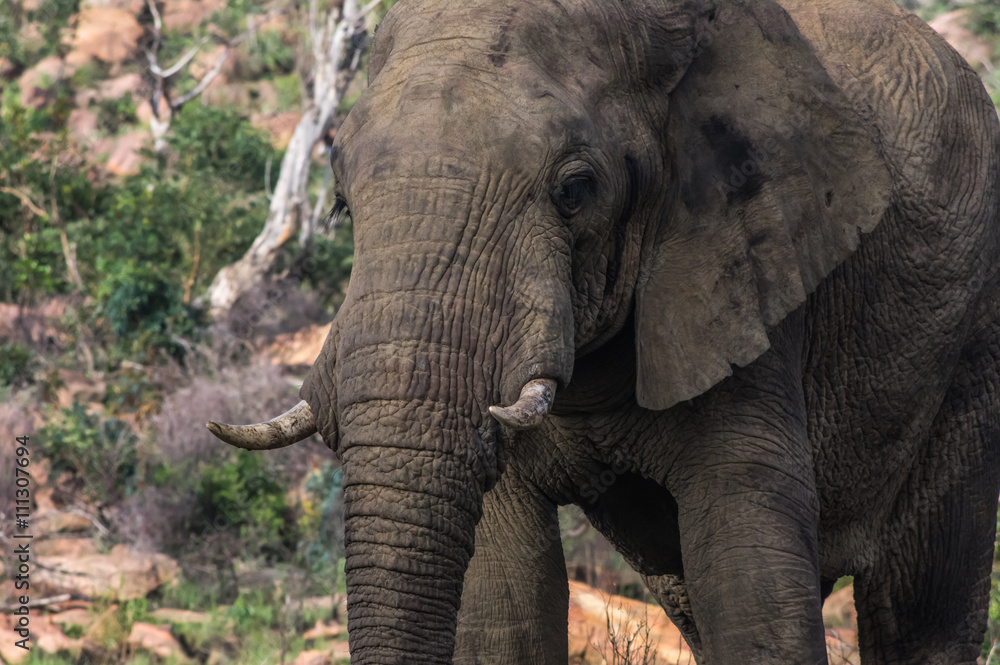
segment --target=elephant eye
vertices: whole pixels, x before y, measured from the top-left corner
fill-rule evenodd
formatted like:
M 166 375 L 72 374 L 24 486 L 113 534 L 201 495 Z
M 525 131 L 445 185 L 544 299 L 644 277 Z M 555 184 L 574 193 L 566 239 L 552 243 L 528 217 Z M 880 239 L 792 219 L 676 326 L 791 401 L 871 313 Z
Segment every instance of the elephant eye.
M 576 174 L 568 178 L 555 188 L 552 194 L 552 200 L 561 216 L 565 218 L 570 218 L 578 214 L 593 195 L 596 186 L 593 174 Z

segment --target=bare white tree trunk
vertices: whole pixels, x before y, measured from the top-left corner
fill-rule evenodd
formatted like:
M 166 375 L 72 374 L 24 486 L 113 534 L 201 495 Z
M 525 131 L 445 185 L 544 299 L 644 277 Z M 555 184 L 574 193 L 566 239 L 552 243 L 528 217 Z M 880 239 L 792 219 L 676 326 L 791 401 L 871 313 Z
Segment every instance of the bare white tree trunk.
M 220 270 L 207 290 L 206 297 L 213 315 L 217 320 L 228 312 L 240 294 L 256 283 L 271 266 L 279 248 L 301 230 L 300 243 L 308 244 L 323 208 L 318 203 L 314 211 L 309 201 L 308 184 L 313 148 L 323 137 L 334 117 L 341 95 L 339 80 L 341 64 L 354 37 L 364 30 L 364 16 L 378 5 L 378 0 L 362 7 L 357 0 L 344 0 L 340 11 L 332 10 L 324 15 L 318 9 L 318 0 L 309 0 L 309 30 L 313 59 L 313 82 L 311 94 L 305 98 L 303 116 L 295 129 L 281 164 L 279 177 L 274 189 L 267 218 L 263 229 L 245 255 L 237 262 Z M 325 198 L 325 192 L 320 192 L 320 199 Z

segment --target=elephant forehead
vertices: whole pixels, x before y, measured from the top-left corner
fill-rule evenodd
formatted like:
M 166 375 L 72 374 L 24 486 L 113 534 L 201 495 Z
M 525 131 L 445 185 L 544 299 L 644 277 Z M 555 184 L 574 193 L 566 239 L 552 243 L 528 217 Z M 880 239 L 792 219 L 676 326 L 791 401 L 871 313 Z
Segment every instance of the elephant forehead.
M 620 15 L 601 3 L 549 0 L 522 2 L 474 0 L 457 3 L 452 0 L 416 0 L 400 3 L 381 26 L 375 42 L 373 57 L 376 68 L 395 54 L 400 54 L 403 60 L 446 57 L 458 66 L 499 75 L 509 68 L 517 71 L 507 81 L 520 81 L 531 77 L 524 65 L 534 65 L 537 74 L 556 84 L 577 85 L 607 73 L 624 44 Z

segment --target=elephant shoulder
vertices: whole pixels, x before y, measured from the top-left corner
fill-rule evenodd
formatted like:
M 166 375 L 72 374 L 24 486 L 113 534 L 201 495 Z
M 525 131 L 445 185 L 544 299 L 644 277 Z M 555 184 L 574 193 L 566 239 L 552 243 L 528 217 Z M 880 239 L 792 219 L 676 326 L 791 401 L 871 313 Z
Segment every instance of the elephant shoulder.
M 888 0 L 783 0 L 779 2 L 788 12 L 835 84 L 840 87 L 877 142 L 898 187 L 908 187 L 905 198 L 924 198 L 931 207 L 946 210 L 968 209 L 973 202 L 956 199 L 956 189 L 968 189 L 969 181 L 979 185 L 975 189 L 983 193 L 991 190 L 1000 133 L 995 110 L 978 76 L 958 53 L 924 21 Z M 960 186 L 955 177 L 965 180 Z

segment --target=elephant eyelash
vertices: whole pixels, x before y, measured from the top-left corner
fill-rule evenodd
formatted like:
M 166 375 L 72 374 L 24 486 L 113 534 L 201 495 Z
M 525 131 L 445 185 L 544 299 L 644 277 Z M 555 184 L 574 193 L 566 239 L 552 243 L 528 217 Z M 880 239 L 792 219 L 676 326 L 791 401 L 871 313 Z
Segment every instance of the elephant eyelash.
M 327 230 L 341 226 L 346 222 L 352 221 L 351 213 L 345 198 L 340 194 L 336 194 L 335 200 L 334 204 L 324 219 L 323 224 L 325 229 Z

